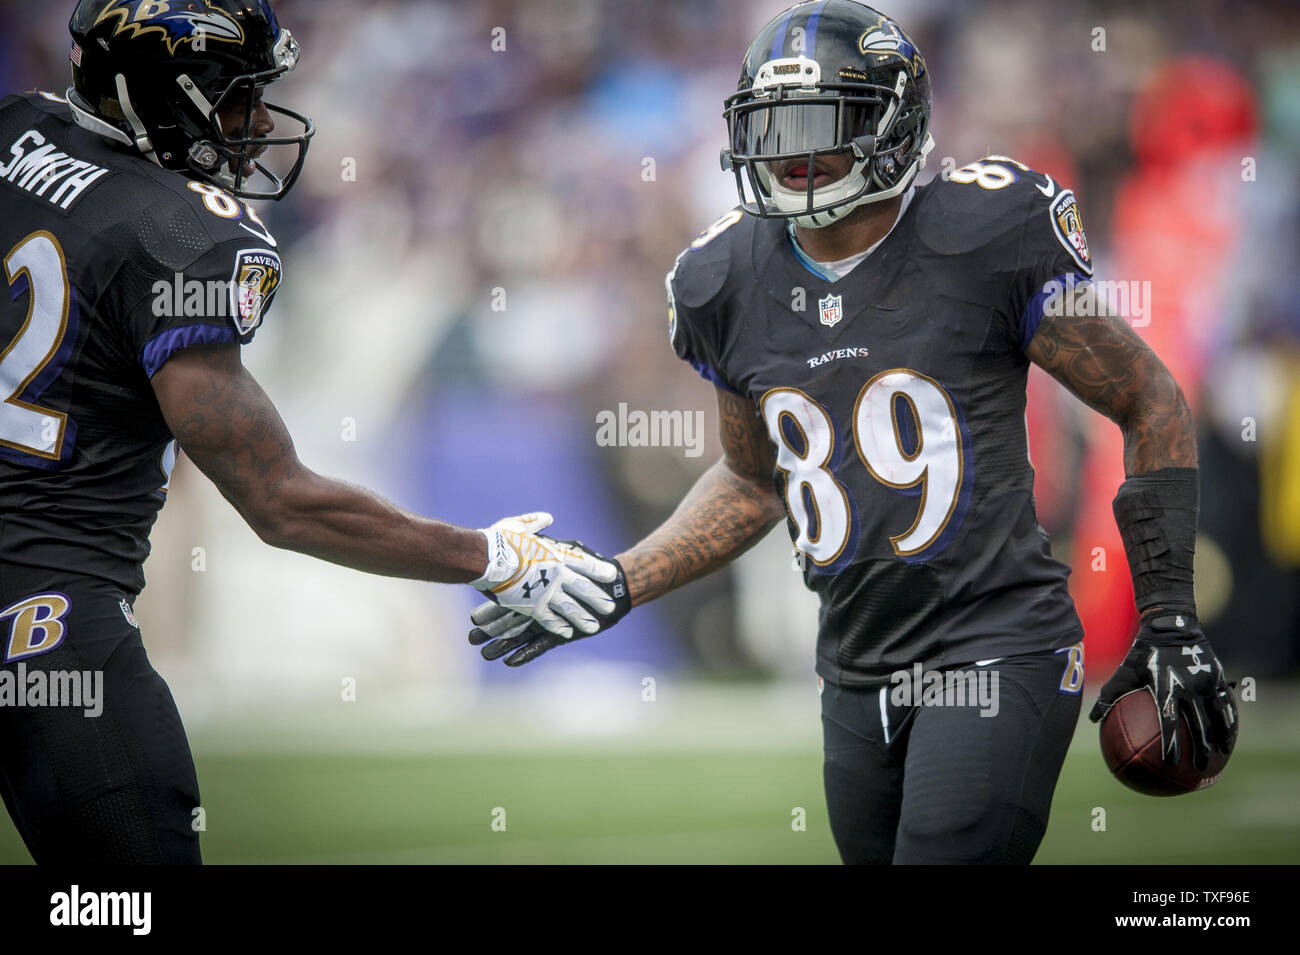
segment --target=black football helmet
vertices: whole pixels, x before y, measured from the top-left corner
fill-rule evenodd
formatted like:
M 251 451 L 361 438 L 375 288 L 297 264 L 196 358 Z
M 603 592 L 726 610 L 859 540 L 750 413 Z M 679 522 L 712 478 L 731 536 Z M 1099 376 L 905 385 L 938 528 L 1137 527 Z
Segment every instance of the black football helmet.
M 729 148 L 722 153 L 723 168 L 734 172 L 743 209 L 752 215 L 792 219 L 803 227 L 820 228 L 835 222 L 862 205 L 898 196 L 912 183 L 934 143 L 929 133 L 931 95 L 928 71 L 920 51 L 896 22 L 862 3 L 851 0 L 818 0 L 799 4 L 778 15 L 759 32 L 746 53 L 737 92 L 725 101 L 724 114 L 729 128 Z M 813 166 L 819 157 L 849 153 L 854 161 L 849 173 L 834 182 L 815 189 Z M 769 164 L 805 159 L 808 165 L 806 190 L 782 187 Z
M 267 103 L 265 108 L 302 126 L 297 136 L 253 137 L 254 108 L 266 86 L 293 70 L 299 60 L 299 45 L 288 30 L 281 28 L 268 0 L 81 0 L 71 18 L 73 87 L 67 93 L 78 124 L 133 149 L 157 165 L 224 188 L 246 199 L 280 199 L 300 176 L 315 126 L 307 116 Z M 238 105 L 244 108 L 243 128 L 230 138 L 223 131 L 218 112 Z M 276 172 L 262 162 L 263 153 L 276 159 Z M 248 182 L 260 174 L 266 181 L 260 189 Z

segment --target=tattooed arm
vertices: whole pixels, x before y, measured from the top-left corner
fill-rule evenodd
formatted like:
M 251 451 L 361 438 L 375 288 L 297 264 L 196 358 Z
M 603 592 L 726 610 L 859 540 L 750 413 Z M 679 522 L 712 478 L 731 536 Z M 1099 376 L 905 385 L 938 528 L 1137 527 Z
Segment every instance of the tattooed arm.
M 266 543 L 362 571 L 389 576 L 453 583 L 469 582 L 482 574 L 487 562 L 487 545 L 483 533 L 411 514 L 361 488 L 318 475 L 299 462 L 290 434 L 270 399 L 241 363 L 238 345 L 194 346 L 175 355 L 153 376 L 152 385 L 165 418 L 182 449 Z
M 1184 396 L 1167 368 L 1121 318 L 1107 316 L 1090 300 L 1088 309 L 1064 309 L 1066 316 L 1046 316 L 1025 353 L 1086 403 L 1118 423 L 1124 435 L 1126 477 L 1112 506 L 1132 575 L 1140 625 L 1129 652 L 1099 694 L 1088 718 L 1100 722 L 1120 698 L 1137 689 L 1148 688 L 1159 703 L 1162 756 L 1168 766 L 1179 763 L 1183 736 L 1192 744 L 1194 766 L 1207 768 L 1212 750 L 1229 755 L 1237 738 L 1237 712 L 1232 687 L 1197 618 L 1193 578 L 1199 488 L 1194 424 Z M 1075 296 L 1094 296 L 1089 285 L 1073 290 Z M 1191 732 L 1179 732 L 1180 717 Z
M 1123 319 L 1109 314 L 1090 283 L 1072 290 L 1075 301 L 1065 303 L 1064 315 L 1046 315 L 1025 353 L 1093 409 L 1116 421 L 1123 433 L 1126 480 L 1115 498 L 1114 511 L 1133 576 L 1138 611 L 1147 618 L 1167 609 L 1193 611 L 1192 576 L 1198 497 L 1197 452 L 1194 422 L 1182 391 L 1164 364 Z
M 1164 364 L 1122 318 L 1106 314 L 1105 301 L 1097 298 L 1090 285 L 1083 285 L 1069 293 L 1079 297 L 1087 296 L 1086 308 L 1063 308 L 1067 315 L 1045 316 L 1025 354 L 1088 405 L 1118 424 L 1123 434 L 1125 471 L 1130 477 L 1169 467 L 1195 468 L 1197 464 L 1195 425 L 1182 391 Z M 1103 313 L 1083 317 L 1079 312 Z
M 752 402 L 719 389 L 717 395 L 724 455 L 696 483 L 670 518 L 647 538 L 616 558 L 626 577 L 626 591 L 619 582 L 607 591 L 615 603 L 614 612 L 598 616 L 601 632 L 615 625 L 630 609 L 713 572 L 740 555 L 764 536 L 784 516 L 784 506 L 771 480 L 776 454 Z M 471 613 L 470 644 L 482 647 L 481 653 L 488 661 L 503 658 L 508 667 L 522 666 L 567 641 L 543 630 L 535 623 L 488 603 Z
M 626 572 L 633 605 L 639 605 L 719 569 L 755 544 L 784 516 L 784 506 L 772 482 L 775 451 L 751 401 L 717 389 L 723 457 L 704 473 L 668 520 L 644 540 L 617 558 Z

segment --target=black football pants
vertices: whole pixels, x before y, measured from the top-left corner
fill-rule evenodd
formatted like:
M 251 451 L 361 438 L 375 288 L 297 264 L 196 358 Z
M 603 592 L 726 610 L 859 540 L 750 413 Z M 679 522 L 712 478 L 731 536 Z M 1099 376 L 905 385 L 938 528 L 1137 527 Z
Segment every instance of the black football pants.
M 52 693 L 43 705 L 0 705 L 0 791 L 11 818 L 37 863 L 201 863 L 195 810 L 199 805 L 198 785 L 189 746 L 172 694 L 147 657 L 139 630 L 129 618 L 132 597 L 110 583 L 99 579 L 0 563 L 0 612 L 18 605 L 27 609 L 0 619 L 0 666 L 34 684 L 36 670 L 46 675 L 102 674 L 100 715 L 89 715 L 87 706 L 56 705 Z
M 825 683 L 822 698 L 825 751 L 824 776 L 831 828 L 843 861 L 848 864 L 929 863 L 1029 864 L 1045 832 L 1053 793 L 1079 714 L 1082 686 L 1082 647 L 1009 657 L 978 667 L 973 664 L 952 668 L 966 675 L 947 695 L 932 688 L 931 706 L 921 690 L 909 697 L 900 683 L 874 690 L 856 690 Z M 996 707 L 972 704 L 973 692 L 959 696 L 954 688 L 982 669 L 985 690 L 995 689 Z

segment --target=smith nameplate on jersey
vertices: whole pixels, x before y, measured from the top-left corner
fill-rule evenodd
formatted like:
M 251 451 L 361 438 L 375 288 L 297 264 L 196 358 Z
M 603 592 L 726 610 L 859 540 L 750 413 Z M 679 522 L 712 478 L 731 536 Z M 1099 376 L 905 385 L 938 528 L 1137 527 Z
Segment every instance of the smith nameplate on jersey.
M 0 177 L 66 211 L 97 181 L 108 174 L 109 170 L 60 151 L 35 129 L 29 129 L 14 141 L 8 151 L 12 158 L 4 167 L 0 167 Z

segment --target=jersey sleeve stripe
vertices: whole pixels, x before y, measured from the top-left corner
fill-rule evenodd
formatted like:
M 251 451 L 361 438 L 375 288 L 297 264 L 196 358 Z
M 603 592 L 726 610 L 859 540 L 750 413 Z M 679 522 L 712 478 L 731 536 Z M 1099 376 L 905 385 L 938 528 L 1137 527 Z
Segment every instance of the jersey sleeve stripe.
M 140 361 L 150 379 L 178 351 L 195 345 L 233 343 L 239 340 L 234 328 L 228 325 L 194 324 L 166 329 L 149 340 L 141 351 Z
M 1070 272 L 1058 275 L 1047 281 L 1039 291 L 1031 298 L 1022 315 L 1019 323 L 1021 352 L 1028 347 L 1035 335 L 1044 316 L 1047 303 L 1053 296 L 1059 296 L 1065 291 L 1071 289 L 1079 282 L 1089 281 L 1090 277 L 1082 272 Z
M 687 359 L 690 365 L 704 378 L 724 390 L 732 394 L 743 397 L 732 385 L 728 384 L 712 366 L 693 357 Z

